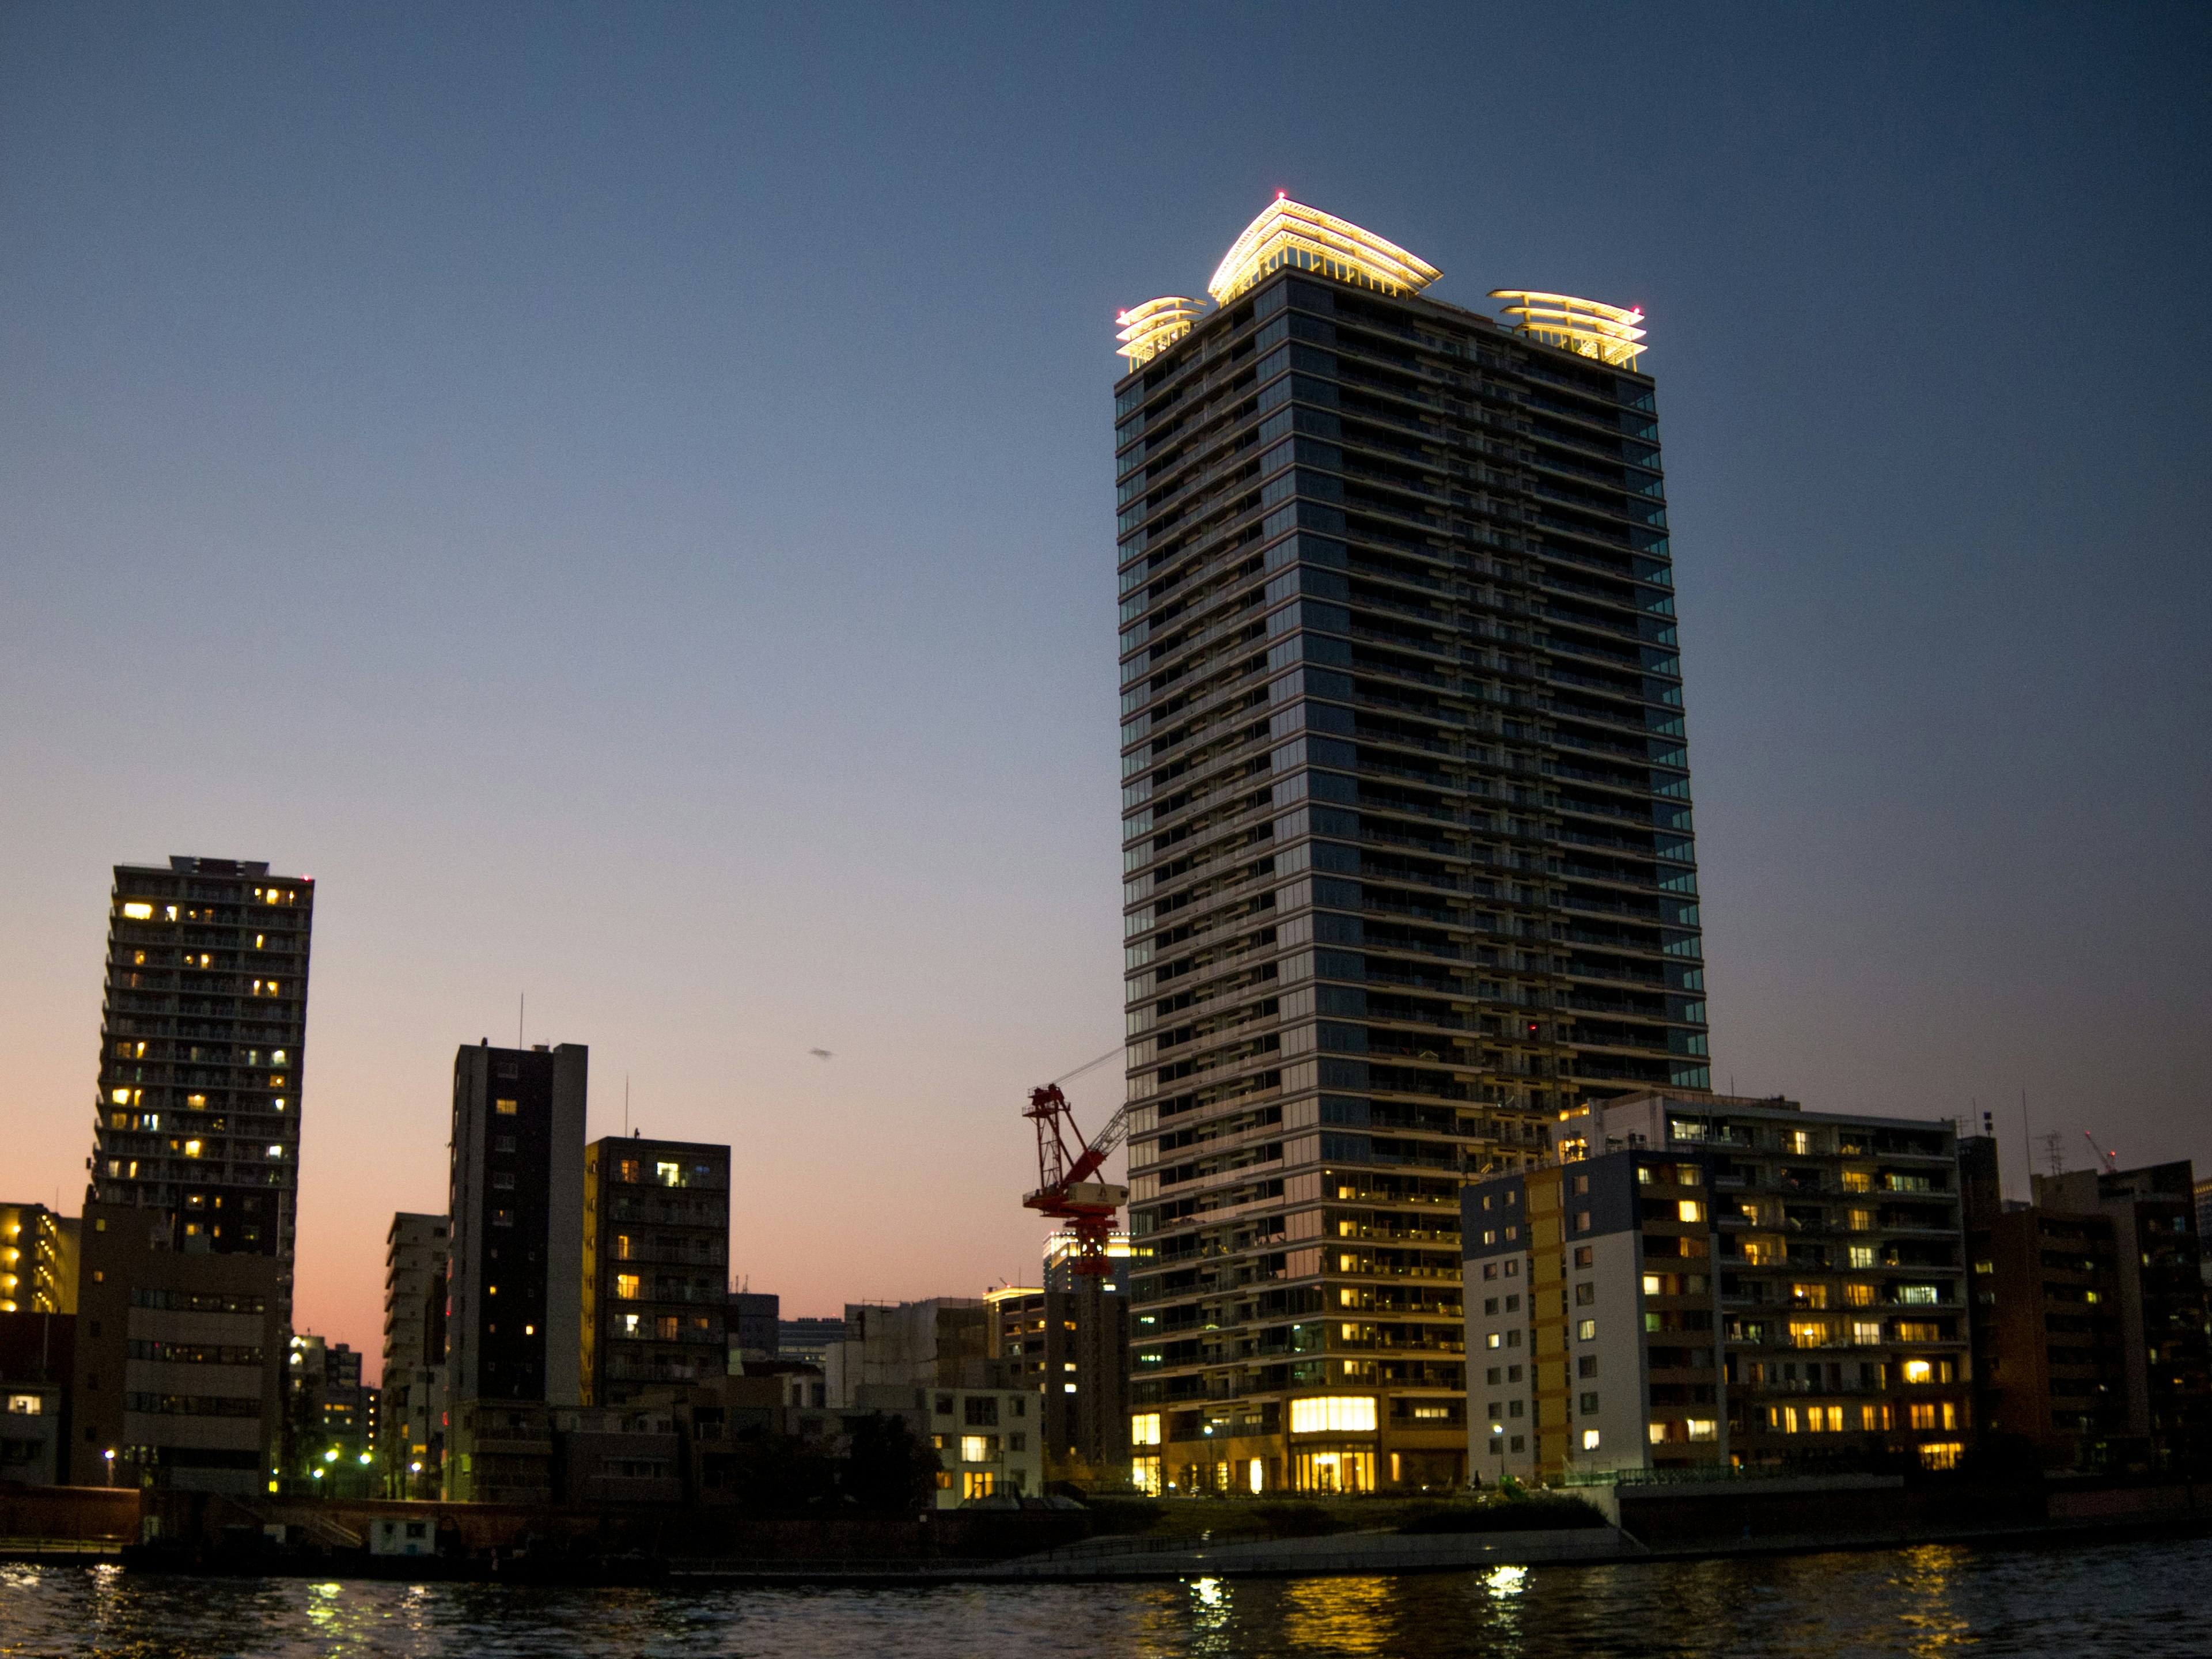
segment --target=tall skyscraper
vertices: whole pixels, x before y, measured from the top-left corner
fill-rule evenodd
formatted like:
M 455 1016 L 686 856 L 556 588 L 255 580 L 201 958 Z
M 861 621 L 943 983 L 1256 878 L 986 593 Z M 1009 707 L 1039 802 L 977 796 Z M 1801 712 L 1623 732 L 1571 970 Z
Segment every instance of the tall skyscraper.
M 610 1136 L 586 1147 L 585 1164 L 580 1376 L 585 1406 L 617 1406 L 636 1400 L 647 1387 L 684 1385 L 728 1374 L 727 1318 L 730 1297 L 726 1280 L 730 1216 L 729 1146 Z
M 455 1066 L 451 1164 L 447 1358 L 447 1430 L 444 1488 L 448 1498 L 479 1501 L 546 1501 L 551 1493 L 550 1408 L 580 1404 L 583 1174 L 588 1051 L 582 1044 L 514 1050 L 486 1044 L 459 1048 Z
M 94 1141 L 81 1240 L 74 1480 L 257 1492 L 278 1468 L 291 1297 L 308 969 L 314 888 L 308 877 L 270 877 L 266 862 L 173 856 L 167 867 L 117 866 L 112 897 Z
M 1567 1106 L 1640 1089 L 1709 1085 L 1683 706 L 1654 397 L 1638 312 L 1565 296 L 1500 290 L 1495 318 L 1427 298 L 1434 268 L 1358 227 L 1279 198 L 1239 236 L 1209 284 L 1213 303 L 1170 295 L 1124 313 L 1116 410 L 1132 1209 L 1141 1265 L 1133 1277 L 1133 1424 L 1166 1483 L 1267 1490 L 1345 1482 L 1433 1486 L 1465 1478 L 1465 1374 L 1457 1206 L 1461 1182 L 1540 1157 L 1540 1122 Z

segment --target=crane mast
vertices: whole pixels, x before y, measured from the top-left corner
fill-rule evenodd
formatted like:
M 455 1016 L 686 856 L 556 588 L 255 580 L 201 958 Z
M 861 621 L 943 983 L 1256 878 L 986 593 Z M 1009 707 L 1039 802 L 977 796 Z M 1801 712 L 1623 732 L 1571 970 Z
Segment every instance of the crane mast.
M 1102 1279 L 1111 1274 L 1107 1247 L 1115 1214 L 1127 1201 L 1128 1188 L 1095 1180 L 1108 1158 L 1126 1139 L 1130 1109 L 1126 1104 L 1112 1116 L 1094 1140 L 1086 1140 L 1076 1123 L 1068 1101 L 1056 1084 L 1034 1088 L 1023 1115 L 1035 1124 L 1039 1165 L 1039 1187 L 1023 1199 L 1024 1205 L 1063 1224 L 1077 1243 L 1070 1269 L 1079 1278 Z

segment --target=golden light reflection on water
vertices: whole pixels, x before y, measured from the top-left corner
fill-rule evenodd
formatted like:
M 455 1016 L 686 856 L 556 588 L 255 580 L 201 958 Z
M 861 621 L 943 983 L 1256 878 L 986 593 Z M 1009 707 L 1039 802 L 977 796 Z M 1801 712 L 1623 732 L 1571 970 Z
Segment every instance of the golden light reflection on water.
M 1291 1648 L 1344 1655 L 1381 1654 L 1398 1651 L 1394 1641 L 1401 1604 L 1395 1591 L 1401 1581 L 1382 1576 L 1288 1581 L 1284 1587 L 1281 1617 L 1284 1637 Z
M 1954 1603 L 1954 1583 L 1958 1573 L 1971 1558 L 1971 1552 L 1957 1547 L 1923 1546 L 1905 1550 L 1902 1569 L 1891 1580 L 1908 1598 L 1898 1616 L 1911 1635 L 1907 1651 L 1918 1659 L 1953 1653 L 1962 1646 L 1980 1645 L 1971 1623 Z

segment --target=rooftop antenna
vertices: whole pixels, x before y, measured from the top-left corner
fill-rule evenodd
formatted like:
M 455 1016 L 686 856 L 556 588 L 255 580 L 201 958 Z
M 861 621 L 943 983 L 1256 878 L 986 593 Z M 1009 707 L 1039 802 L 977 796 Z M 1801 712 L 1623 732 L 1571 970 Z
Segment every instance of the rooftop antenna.
M 518 1050 L 524 1047 L 524 1013 L 526 1004 L 526 992 L 519 993 L 518 1014 Z
M 2023 1169 L 2024 1176 L 2028 1180 L 2030 1188 L 2029 1197 L 2033 1201 L 2033 1143 L 2030 1129 L 2027 1093 L 2023 1085 L 2021 1091 L 2021 1107 L 2022 1116 L 2023 1143 L 2025 1159 Z
M 2062 1136 L 2058 1132 L 2051 1132 L 2042 1137 L 2046 1149 L 2046 1159 L 2051 1174 L 2054 1177 L 2063 1173 Z
M 624 1104 L 624 1138 L 629 1138 L 630 1113 L 629 1097 L 629 1075 L 625 1073 Z

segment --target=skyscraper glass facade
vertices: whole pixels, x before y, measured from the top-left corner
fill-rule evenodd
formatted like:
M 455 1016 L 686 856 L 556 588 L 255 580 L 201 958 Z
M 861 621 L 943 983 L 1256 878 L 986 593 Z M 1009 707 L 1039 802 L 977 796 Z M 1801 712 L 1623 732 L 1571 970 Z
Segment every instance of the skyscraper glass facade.
M 1540 1121 L 1586 1099 L 1710 1083 L 1681 682 L 1653 385 L 1648 375 L 1374 277 L 1349 256 L 1274 258 L 1137 366 L 1116 387 L 1131 1226 L 1141 1252 L 1132 1285 L 1133 1398 L 1164 1488 L 1356 1490 L 1447 1485 L 1465 1478 L 1466 1425 L 1458 1206 L 1462 1183 L 1540 1157 Z

